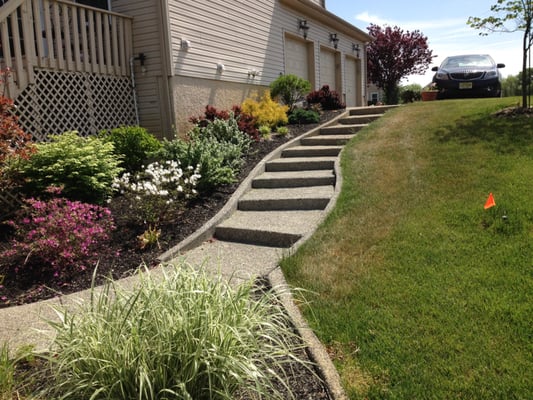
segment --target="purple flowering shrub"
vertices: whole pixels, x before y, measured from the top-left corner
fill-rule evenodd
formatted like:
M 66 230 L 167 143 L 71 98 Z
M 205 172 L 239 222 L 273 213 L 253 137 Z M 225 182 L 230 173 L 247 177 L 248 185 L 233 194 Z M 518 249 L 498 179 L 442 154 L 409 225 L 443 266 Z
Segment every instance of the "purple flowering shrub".
M 49 274 L 58 279 L 67 277 L 78 271 L 82 271 L 95 265 L 98 260 L 98 252 L 101 247 L 105 246 L 111 232 L 116 228 L 109 209 L 100 206 L 70 200 L 60 197 L 56 197 L 45 201 L 33 198 L 27 199 L 15 219 L 7 222 L 14 229 L 15 234 L 11 244 L 11 248 L 0 252 L 0 266 L 14 266 L 14 273 L 19 274 L 25 269 L 31 269 L 44 277 Z

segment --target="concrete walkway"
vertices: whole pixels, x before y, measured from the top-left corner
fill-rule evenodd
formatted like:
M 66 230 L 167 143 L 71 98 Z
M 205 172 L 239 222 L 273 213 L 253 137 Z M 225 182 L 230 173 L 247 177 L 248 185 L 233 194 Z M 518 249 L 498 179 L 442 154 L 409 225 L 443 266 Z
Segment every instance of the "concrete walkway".
M 236 284 L 259 276 L 268 278 L 274 287 L 287 287 L 278 263 L 284 256 L 293 252 L 310 237 L 335 204 L 342 182 L 339 165 L 339 155 L 344 144 L 360 129 L 386 111 L 388 107 L 369 107 L 348 110 L 335 119 L 289 142 L 272 153 L 259 163 L 237 190 L 222 210 L 199 230 L 178 245 L 161 256 L 162 263 L 186 263 L 205 270 L 216 276 L 225 278 Z M 54 338 L 45 320 L 58 320 L 53 306 L 69 306 L 89 297 L 89 290 L 37 303 L 15 307 L 0 309 L 0 343 L 6 341 L 12 349 L 29 344 L 35 345 L 37 350 L 46 350 Z M 346 398 L 341 386 L 339 377 L 324 348 L 301 316 L 290 295 L 285 293 L 282 300 L 301 336 L 308 346 L 310 357 L 315 361 L 335 400 Z M 119 281 L 125 287 L 132 287 L 137 281 L 135 276 Z

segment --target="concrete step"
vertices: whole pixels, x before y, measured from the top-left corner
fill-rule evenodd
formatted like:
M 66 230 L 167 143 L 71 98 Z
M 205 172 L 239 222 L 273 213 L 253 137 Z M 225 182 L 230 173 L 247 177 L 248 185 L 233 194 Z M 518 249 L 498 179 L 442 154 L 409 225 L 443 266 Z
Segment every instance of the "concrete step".
M 351 134 L 352 135 L 356 133 L 368 125 L 366 124 L 352 124 L 348 125 L 346 124 L 344 125 L 334 125 L 326 127 L 320 129 L 320 135 L 334 135 L 332 136 L 341 135 L 347 135 Z
M 334 185 L 335 183 L 335 176 L 333 170 L 314 170 L 310 171 L 295 171 L 273 172 L 264 172 L 252 180 L 252 188 L 256 189 L 263 188 L 287 188 L 315 186 Z
M 382 114 L 369 114 L 365 115 L 351 115 L 347 117 L 341 118 L 338 121 L 339 124 L 344 125 L 353 125 L 368 124 L 378 119 L 384 115 Z
M 355 136 L 355 134 L 334 135 L 328 134 L 330 135 L 323 135 L 319 135 L 309 136 L 301 139 L 300 144 L 304 146 L 332 146 L 345 145 L 349 140 Z
M 238 203 L 238 209 L 242 211 L 262 211 L 285 210 L 324 210 L 334 193 L 334 187 L 330 185 L 325 186 L 302 187 L 292 188 L 266 189 L 252 189 L 241 198 Z
M 226 220 L 217 226 L 215 232 L 214 236 L 219 240 L 275 247 L 290 247 L 306 234 L 312 232 L 319 223 L 322 217 L 322 211 L 312 210 L 304 211 L 236 211 Z
M 305 157 L 291 157 L 287 158 L 278 158 L 270 161 L 265 164 L 265 168 L 266 172 L 295 171 L 333 169 L 337 157 L 313 157 L 309 158 Z
M 349 114 L 352 115 L 357 115 L 378 114 L 382 114 L 391 109 L 399 107 L 396 105 L 385 105 L 383 106 L 375 106 L 363 107 L 353 108 L 349 110 Z
M 286 149 L 281 152 L 281 157 L 317 157 L 334 156 L 338 156 L 341 151 L 343 146 L 294 146 Z

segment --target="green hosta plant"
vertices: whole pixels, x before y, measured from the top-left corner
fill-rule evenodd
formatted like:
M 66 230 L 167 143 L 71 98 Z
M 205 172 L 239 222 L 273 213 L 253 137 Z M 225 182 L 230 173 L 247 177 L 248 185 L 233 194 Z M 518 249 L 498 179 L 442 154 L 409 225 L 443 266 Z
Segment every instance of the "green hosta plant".
M 141 273 L 139 286 L 131 291 L 123 289 L 117 284 L 111 282 L 99 293 L 94 292 L 90 301 L 72 314 L 64 310 L 58 311 L 62 322 L 52 324 L 57 334 L 53 346 L 52 369 L 56 379 L 52 389 L 54 398 L 151 399 L 234 399 L 238 391 L 251 392 L 251 398 L 290 398 L 290 395 L 278 393 L 272 385 L 273 381 L 285 382 L 281 366 L 288 362 L 305 363 L 294 354 L 303 347 L 272 291 L 258 296 L 253 284 L 249 282 L 235 288 L 191 267 L 180 265 L 163 269 L 163 276 L 156 276 L 150 271 Z
M 260 135 L 264 140 L 270 140 L 271 138 L 272 131 L 269 125 L 263 125 L 261 126 L 258 128 Z
M 63 188 L 63 195 L 70 199 L 88 202 L 103 202 L 112 192 L 112 184 L 114 180 L 122 170 L 119 166 L 120 160 L 114 153 L 113 143 L 107 143 L 96 137 L 81 137 L 75 130 L 59 135 L 51 135 L 51 142 L 36 144 L 36 152 L 27 160 L 21 160 L 19 168 L 26 180 L 25 190 L 31 194 L 41 194 L 48 186 L 58 186 Z

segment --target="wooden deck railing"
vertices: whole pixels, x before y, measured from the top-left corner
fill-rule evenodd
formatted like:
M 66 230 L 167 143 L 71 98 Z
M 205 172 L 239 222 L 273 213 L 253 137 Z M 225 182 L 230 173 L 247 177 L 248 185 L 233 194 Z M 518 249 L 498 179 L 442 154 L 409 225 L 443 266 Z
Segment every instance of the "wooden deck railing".
M 33 83 L 35 67 L 59 71 L 96 73 L 120 76 L 129 75 L 129 62 L 132 52 L 132 18 L 112 12 L 82 5 L 63 0 L 10 0 L 0 7 L 0 69 L 9 68 L 11 75 L 7 82 L 0 82 L 0 94 L 5 93 L 14 99 L 29 83 Z

